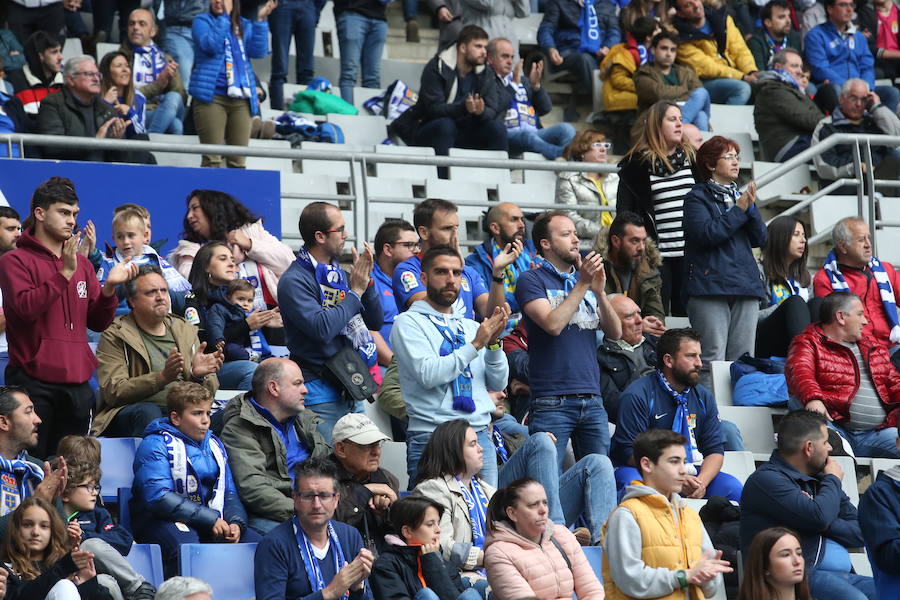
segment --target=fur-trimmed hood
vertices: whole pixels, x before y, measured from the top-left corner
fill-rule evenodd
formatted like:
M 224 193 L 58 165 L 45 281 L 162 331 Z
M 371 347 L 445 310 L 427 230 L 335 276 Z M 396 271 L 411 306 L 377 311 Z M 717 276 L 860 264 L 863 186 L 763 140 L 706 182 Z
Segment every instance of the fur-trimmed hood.
M 659 268 L 662 262 L 659 250 L 655 243 L 649 236 L 645 241 L 645 250 L 644 252 L 645 260 L 651 269 Z M 595 239 L 593 247 L 593 251 L 600 253 L 604 258 L 608 258 L 609 253 L 608 236 L 609 227 L 603 227 Z

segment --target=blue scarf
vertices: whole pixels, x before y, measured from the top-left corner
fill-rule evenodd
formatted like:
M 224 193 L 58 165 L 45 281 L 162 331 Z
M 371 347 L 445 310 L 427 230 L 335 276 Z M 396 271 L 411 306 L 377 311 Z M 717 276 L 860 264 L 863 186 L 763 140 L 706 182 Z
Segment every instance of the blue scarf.
M 709 179 L 707 183 L 712 189 L 715 194 L 718 195 L 725 204 L 727 208 L 733 207 L 741 194 L 736 182 L 726 185 L 719 183 L 712 179 Z
M 890 280 L 879 260 L 873 256 L 868 265 L 876 281 L 880 293 L 885 314 L 890 327 L 890 341 L 894 344 L 900 343 L 900 325 L 895 297 Z M 834 291 L 849 291 L 849 287 L 840 269 L 833 249 L 827 256 L 823 267 L 829 278 Z
M 571 292 L 578 281 L 578 271 L 573 269 L 571 272 L 563 272 L 559 270 L 547 260 L 543 260 L 538 268 L 545 268 L 563 279 L 564 293 L 566 297 Z M 582 303 L 577 312 L 582 310 L 586 310 L 599 320 L 599 316 L 597 312 L 597 300 L 593 291 L 589 290 L 585 293 Z
M 0 471 L 14 475 L 18 482 L 18 490 L 20 502 L 33 494 L 34 488 L 44 479 L 44 473 L 42 468 L 27 459 L 27 453 L 23 450 L 14 460 L 8 460 L 0 456 Z M 0 507 L 0 509 L 7 511 L 16 507 L 5 507 Z
M 465 333 L 461 322 L 457 322 L 457 327 L 455 331 L 450 328 L 447 321 L 435 315 L 429 314 L 428 318 L 439 332 L 443 338 L 439 352 L 440 356 L 447 356 L 466 345 Z M 472 394 L 472 377 L 471 368 L 467 364 L 463 370 L 452 383 L 453 387 L 453 409 L 461 412 L 472 413 L 476 410 Z
M 232 98 L 249 99 L 254 91 L 248 73 L 248 63 L 242 38 L 230 32 L 225 39 L 224 53 L 225 57 L 225 67 L 227 86 L 227 96 Z M 239 52 L 235 55 L 233 45 L 235 41 Z
M 801 89 L 801 85 L 791 74 L 784 70 L 779 68 L 773 68 L 770 72 L 774 73 L 778 80 L 793 86 L 797 89 Z
M 688 396 L 693 387 L 688 387 L 680 394 L 674 390 L 660 371 L 656 370 L 655 372 L 660 384 L 670 395 L 676 402 L 677 406 L 673 423 L 672 430 L 684 436 L 688 441 L 685 446 L 686 454 L 686 462 L 689 464 L 693 463 L 693 445 L 691 441 L 693 438 L 688 419 L 689 414 L 688 407 Z
M 502 433 L 496 427 L 492 427 L 492 435 L 497 454 L 500 458 L 502 464 L 506 464 L 510 458 L 508 449 L 506 448 Z
M 270 345 L 269 345 L 265 336 L 261 329 L 256 329 L 258 330 L 251 331 L 249 335 L 251 344 L 250 349 L 255 353 L 259 359 L 267 358 L 272 354 Z M 251 313 L 244 313 L 248 316 Z
M 167 67 L 167 61 L 163 52 L 156 44 L 151 42 L 150 46 L 136 46 L 128 44 L 134 53 L 133 74 L 133 80 L 136 87 L 143 86 L 155 82 L 159 75 Z
M 468 507 L 473 534 L 473 545 L 479 548 L 483 547 L 485 535 L 486 512 L 489 500 L 482 489 L 478 477 L 473 477 L 471 481 L 471 493 L 457 476 L 460 489 L 464 499 Z
M 327 584 L 324 580 L 318 560 L 314 556 L 309 538 L 302 529 L 296 516 L 291 519 L 301 557 L 306 569 L 307 576 L 313 593 L 318 592 L 325 588 Z M 333 525 L 329 520 L 327 528 L 336 574 L 342 569 L 346 561 L 341 546 L 334 529 Z M 346 599 L 349 595 L 345 593 L 342 598 Z

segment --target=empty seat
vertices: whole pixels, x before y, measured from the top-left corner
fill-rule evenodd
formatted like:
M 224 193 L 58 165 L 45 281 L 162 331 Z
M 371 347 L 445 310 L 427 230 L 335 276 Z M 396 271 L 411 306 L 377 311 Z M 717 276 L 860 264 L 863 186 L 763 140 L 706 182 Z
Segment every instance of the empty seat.
M 719 416 L 737 425 L 741 432 L 744 442 L 745 448 L 758 456 L 755 457 L 766 461 L 775 447 L 775 433 L 771 410 L 766 407 L 752 407 L 730 406 L 718 406 Z
M 816 200 L 809 205 L 812 234 L 830 230 L 841 218 L 858 215 L 857 196 L 841 195 L 827 195 Z M 868 213 L 866 203 L 864 203 L 864 213 Z
M 191 153 L 160 152 L 152 152 L 158 164 L 162 166 L 191 167 L 201 167 L 201 154 Z M 199 137 L 195 135 L 176 135 L 153 133 L 149 133 L 149 140 L 155 142 L 161 142 L 177 144 L 192 145 L 199 144 Z
M 372 146 L 380 145 L 388 137 L 385 119 L 380 116 L 364 115 L 327 114 L 328 121 L 340 127 L 343 131 L 345 142 L 349 144 Z
M 392 429 L 389 416 L 377 406 L 377 403 L 364 402 L 364 410 L 365 414 L 378 428 L 381 432 L 390 437 L 392 437 Z
M 69 57 L 79 56 L 84 54 L 82 43 L 80 38 L 70 38 L 65 39 L 64 46 L 62 50 L 62 56 Z M 103 55 L 98 53 L 98 56 L 102 59 Z
M 421 165 L 394 163 L 379 163 L 375 166 L 377 177 L 417 179 L 437 179 L 437 168 L 432 165 Z M 376 145 L 374 149 L 376 154 L 405 155 L 423 157 L 421 156 L 431 157 L 435 156 L 434 148 L 429 147 L 382 145 Z
M 750 105 L 735 105 L 711 104 L 710 125 L 718 132 L 724 131 L 738 133 L 746 133 L 750 135 L 753 140 L 758 140 L 758 136 L 753 115 L 754 106 Z M 718 134 L 728 136 L 728 134 Z
M 269 170 L 289 173 L 293 172 L 293 160 L 290 158 L 283 158 L 261 157 L 248 156 L 246 160 L 246 169 Z M 287 141 L 283 140 L 265 139 L 250 139 L 249 144 L 250 148 L 269 148 L 285 150 L 291 150 L 291 144 Z
M 133 544 L 129 553 L 126 558 L 135 571 L 142 575 L 146 581 L 157 588 L 164 580 L 163 569 L 160 546 L 156 544 Z
M 363 103 L 373 97 L 382 95 L 385 90 L 383 89 L 368 88 L 362 87 L 354 87 L 353 94 L 353 105 L 360 110 L 360 115 L 369 115 L 363 107 Z M 412 85 L 417 85 L 414 82 Z
M 301 142 L 300 150 L 311 150 L 328 151 L 334 153 L 334 160 L 309 159 L 301 159 L 300 164 L 301 172 L 308 175 L 331 175 L 350 180 L 350 161 L 340 159 L 352 152 L 364 150 L 362 146 L 350 144 L 335 144 L 316 142 Z M 356 172 L 360 174 L 359 167 L 355 166 Z
M 582 549 L 598 580 L 602 583 L 602 546 L 584 546 Z
M 842 488 L 844 492 L 849 498 L 851 502 L 854 506 L 858 506 L 859 502 L 859 490 L 856 475 L 856 469 L 853 457 L 847 456 L 832 456 L 843 471 L 844 475 L 842 479 Z
M 791 170 L 764 186 L 758 188 L 758 200 L 764 203 L 782 197 L 799 193 L 805 188 L 812 188 L 812 176 L 807 164 L 803 164 Z M 758 179 L 761 175 L 781 165 L 780 163 L 753 161 L 752 172 L 754 180 Z
M 740 168 L 745 169 L 751 168 L 755 158 L 753 143 L 750 133 L 738 130 L 717 128 L 716 131 L 701 132 L 704 140 L 705 141 L 715 136 L 722 136 L 732 140 L 738 144 L 740 156 Z
M 756 469 L 753 453 L 748 451 L 726 451 L 724 454 L 724 462 L 721 471 L 733 476 L 743 484 L 745 483 L 747 479 Z
M 182 576 L 196 577 L 209 583 L 213 590 L 213 597 L 228 600 L 248 600 L 255 598 L 254 575 L 254 557 L 257 543 L 185 544 L 180 547 L 180 564 Z
M 400 200 L 407 200 L 413 197 L 413 186 L 424 187 L 424 181 L 415 182 L 408 179 L 378 178 L 367 177 L 366 180 L 366 190 L 368 198 L 392 198 Z M 389 206 L 386 204 L 378 203 L 371 206 L 378 207 Z M 376 226 L 381 224 L 377 222 Z
M 524 210 L 528 210 L 528 204 L 553 204 L 555 197 L 555 184 L 546 182 L 536 183 L 527 183 L 517 184 L 504 182 L 498 185 L 498 200 L 501 202 L 511 202 L 517 204 Z M 540 211 L 545 209 L 532 209 Z
M 413 89 L 418 89 L 425 64 L 424 62 L 416 62 L 383 58 L 381 62 L 381 83 L 386 86 L 391 84 L 394 80 L 400 80 Z M 318 60 L 316 66 L 318 74 Z
M 900 465 L 900 459 L 873 458 L 871 462 L 871 472 L 873 481 L 875 480 L 880 472 L 891 468 Z
M 711 361 L 712 392 L 718 406 L 732 405 L 732 384 L 730 370 L 731 361 Z
M 448 168 L 450 180 L 473 182 L 481 182 L 495 186 L 500 182 L 510 183 L 510 170 L 502 168 L 473 167 L 465 166 L 453 166 Z M 451 148 L 448 156 L 453 157 L 495 160 L 508 160 L 509 156 L 507 152 L 498 150 L 474 150 L 458 148 Z
M 119 514 L 118 519 L 119 525 L 129 531 L 133 532 L 130 513 L 130 502 L 133 496 L 132 489 L 129 487 L 121 487 L 117 489 L 117 498 Z
M 546 170 L 537 170 L 523 169 L 523 183 L 539 183 L 550 184 L 555 187 L 558 177 L 557 172 Z M 549 162 L 541 154 L 533 152 L 525 152 L 522 156 L 522 160 L 526 160 L 538 162 Z
M 514 31 L 520 44 L 524 44 L 533 45 L 537 44 L 537 32 L 543 18 L 543 13 L 532 13 L 526 17 L 513 19 L 513 23 Z
M 483 183 L 477 182 L 454 181 L 434 178 L 426 180 L 426 193 L 428 197 L 433 197 L 446 199 L 452 201 L 470 201 L 484 203 L 485 209 L 488 203 L 487 188 Z
M 398 478 L 400 489 L 407 489 L 409 480 L 407 469 L 407 451 L 405 442 L 386 441 L 382 446 L 381 467 L 391 472 Z
M 866 551 L 861 552 L 863 553 L 854 552 L 849 553 L 850 560 L 856 574 L 866 577 L 873 577 L 873 570 Z
M 100 437 L 101 453 L 101 462 L 100 466 L 102 473 L 100 484 L 102 489 L 102 499 L 106 502 L 116 502 L 118 488 L 123 487 L 131 488 L 134 479 L 133 468 L 134 456 L 142 438 L 108 438 Z

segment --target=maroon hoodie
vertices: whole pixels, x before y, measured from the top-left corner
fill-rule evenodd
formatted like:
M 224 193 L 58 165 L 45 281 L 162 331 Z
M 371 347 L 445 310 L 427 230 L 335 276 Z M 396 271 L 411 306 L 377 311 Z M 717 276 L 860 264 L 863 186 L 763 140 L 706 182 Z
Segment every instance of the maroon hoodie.
M 50 383 L 85 383 L 99 364 L 87 342 L 86 327 L 102 332 L 112 322 L 118 301 L 115 294 L 107 298 L 103 295 L 93 267 L 85 257 L 78 255 L 76 271 L 69 281 L 60 272 L 63 262 L 35 238 L 33 229 L 28 229 L 18 240 L 17 249 L 0 256 L 0 287 L 3 297 L 3 307 L 8 335 L 10 365 L 21 367 L 29 376 Z

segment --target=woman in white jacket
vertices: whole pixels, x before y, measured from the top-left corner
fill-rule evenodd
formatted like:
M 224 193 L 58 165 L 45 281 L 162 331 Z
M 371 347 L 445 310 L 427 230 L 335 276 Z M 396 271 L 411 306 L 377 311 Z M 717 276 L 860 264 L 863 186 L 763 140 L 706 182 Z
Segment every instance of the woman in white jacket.
M 558 177 L 556 189 L 556 202 L 576 206 L 615 206 L 619 179 L 616 173 L 561 172 Z M 562 157 L 569 161 L 607 163 L 610 145 L 603 134 L 595 131 L 585 131 L 577 135 L 566 149 Z M 588 210 L 573 210 L 568 213 L 575 224 L 577 236 L 582 239 L 594 239 L 603 227 L 608 227 L 614 219 L 614 213 L 609 211 L 603 212 Z

